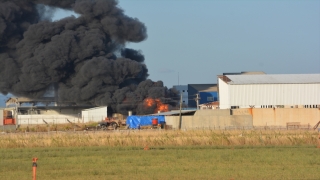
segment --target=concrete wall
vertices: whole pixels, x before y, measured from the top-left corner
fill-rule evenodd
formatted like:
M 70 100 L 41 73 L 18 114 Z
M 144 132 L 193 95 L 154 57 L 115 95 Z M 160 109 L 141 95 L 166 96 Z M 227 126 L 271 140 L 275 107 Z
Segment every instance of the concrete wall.
M 305 125 L 310 124 L 312 128 L 316 123 L 320 121 L 320 108 L 278 108 L 272 109 L 274 108 L 261 109 L 257 108 L 257 109 L 253 108 L 252 110 L 253 124 L 255 126 L 286 126 L 287 121 L 288 122 L 300 122 L 300 124 Z
M 230 114 L 237 115 L 252 115 L 253 121 L 253 125 L 256 126 L 285 126 L 289 122 L 300 122 L 301 125 L 305 125 L 310 124 L 308 125 L 314 126 L 319 120 L 320 122 L 320 109 L 318 108 L 264 108 L 246 108 L 242 109 L 233 109 Z
M 233 115 L 235 116 L 230 115 L 230 110 L 197 110 L 194 116 L 182 116 L 182 121 L 181 128 L 184 129 L 222 129 L 233 127 L 252 127 L 253 123 L 252 122 L 252 116 L 250 115 Z M 166 121 L 166 124 L 172 126 L 172 128 L 177 129 L 179 128 L 179 116 L 167 116 L 165 117 Z
M 237 109 L 229 110 L 225 109 L 209 110 L 199 110 L 192 116 L 182 116 L 182 122 L 181 129 L 190 129 L 205 128 L 216 129 L 218 128 L 223 129 L 226 127 L 238 127 L 236 128 L 255 126 L 281 126 L 286 127 L 288 122 L 298 122 L 302 125 L 310 125 L 312 128 L 316 123 L 320 121 L 320 108 L 258 108 L 247 108 L 243 109 Z M 179 129 L 179 116 L 166 116 L 166 125 L 172 125 L 172 128 Z

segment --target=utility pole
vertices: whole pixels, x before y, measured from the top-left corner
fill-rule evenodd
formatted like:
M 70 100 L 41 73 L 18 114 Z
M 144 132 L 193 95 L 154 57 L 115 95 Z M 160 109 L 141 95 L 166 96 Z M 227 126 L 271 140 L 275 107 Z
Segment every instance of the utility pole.
M 195 99 L 197 106 L 197 111 L 199 108 L 199 101 L 201 98 L 200 99 L 199 94 L 196 94 L 196 98 Z
M 181 111 L 182 107 L 182 94 L 181 92 L 180 101 L 180 108 L 179 121 L 179 131 L 181 129 L 182 119 Z
M 17 128 L 18 127 L 20 122 L 18 122 L 18 103 L 20 102 L 17 102 L 18 100 L 15 102 L 15 112 L 14 117 L 15 121 L 14 119 L 16 127 Z
M 179 82 L 179 71 L 178 74 L 178 87 L 180 85 Z

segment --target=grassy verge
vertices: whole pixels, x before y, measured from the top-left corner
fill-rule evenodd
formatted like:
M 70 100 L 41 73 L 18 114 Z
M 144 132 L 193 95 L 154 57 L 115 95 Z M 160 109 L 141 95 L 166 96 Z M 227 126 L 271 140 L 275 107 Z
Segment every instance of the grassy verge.
M 40 133 L 16 133 L 0 134 L 0 148 L 16 148 L 51 147 L 69 147 L 98 146 L 121 147 L 127 146 L 134 147 L 141 147 L 148 146 L 152 147 L 169 146 L 270 146 L 277 145 L 284 146 L 307 145 L 312 145 L 316 146 L 318 141 L 318 133 L 314 131 L 248 131 L 218 131 L 208 130 L 186 131 L 163 131 L 153 130 L 155 131 L 144 130 L 140 131 L 136 130 L 135 131 L 128 130 L 124 131 L 86 132 L 62 132 Z
M 14 131 L 19 133 L 24 132 L 39 132 L 58 131 L 82 131 L 87 129 L 88 128 L 94 129 L 97 127 L 98 123 L 96 122 L 89 122 L 91 123 L 71 124 L 72 123 L 64 124 L 57 124 L 39 125 L 21 125 Z M 11 132 L 13 131 L 9 131 L 7 132 Z
M 32 157 L 38 157 L 38 179 L 74 179 L 79 180 L 98 179 L 320 179 L 319 169 L 320 165 L 320 159 L 319 155 L 320 149 L 316 148 L 318 141 L 318 133 L 314 131 L 305 131 L 301 130 L 295 131 L 234 131 L 203 130 L 191 131 L 128 130 L 128 131 L 83 132 L 19 133 L 0 133 L 0 179 L 12 180 L 19 179 L 32 179 Z M 146 146 L 150 150 L 143 150 Z
M 313 146 L 292 146 L 288 147 L 264 146 L 245 147 L 241 146 L 234 147 L 218 146 L 181 146 L 151 147 L 149 151 L 138 147 L 110 147 L 103 146 L 99 147 L 82 147 L 28 148 L 0 149 L 0 179 L 13 180 L 19 179 L 24 180 L 31 179 L 32 175 L 32 157 L 38 157 L 37 179 L 50 179 L 68 180 L 72 179 L 81 180 L 93 179 L 97 180 L 104 179 L 236 179 L 320 179 L 319 169 L 320 163 L 319 150 Z

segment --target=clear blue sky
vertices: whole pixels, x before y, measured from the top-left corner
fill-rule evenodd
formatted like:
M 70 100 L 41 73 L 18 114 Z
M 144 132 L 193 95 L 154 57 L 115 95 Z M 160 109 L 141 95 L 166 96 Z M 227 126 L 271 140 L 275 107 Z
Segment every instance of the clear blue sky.
M 149 70 L 150 78 L 155 81 L 162 80 L 168 88 L 178 84 L 178 72 L 180 85 L 203 83 L 216 83 L 216 76 L 225 72 L 258 71 L 263 71 L 268 74 L 287 74 L 320 73 L 320 0 L 296 0 L 278 1 L 266 0 L 262 1 L 250 0 L 246 1 L 184 0 L 119 0 L 119 6 L 124 10 L 126 15 L 137 18 L 147 25 L 148 37 L 144 42 L 127 44 L 127 47 L 141 50 L 146 58 L 145 62 Z M 58 12 L 56 18 L 66 13 Z
M 268 74 L 287 74 L 320 73 L 320 0 L 289 0 L 285 1 L 279 0 L 251 0 L 245 1 L 217 0 L 119 0 L 119 6 L 124 10 L 126 15 L 137 18 L 147 26 L 148 37 L 144 42 L 127 44 L 127 47 L 141 50 L 145 56 L 145 62 L 149 70 L 150 77 L 153 81 L 162 80 L 165 86 L 170 87 L 178 84 L 178 72 L 180 85 L 204 83 L 216 83 L 216 76 L 225 72 L 258 71 L 263 71 Z M 69 14 L 64 11 L 57 11 L 55 18 L 60 18 Z

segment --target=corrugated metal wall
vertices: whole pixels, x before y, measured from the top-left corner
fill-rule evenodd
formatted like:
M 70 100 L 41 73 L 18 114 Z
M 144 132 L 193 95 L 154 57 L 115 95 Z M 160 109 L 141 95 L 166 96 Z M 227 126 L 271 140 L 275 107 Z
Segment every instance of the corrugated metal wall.
M 218 99 L 218 93 L 216 92 L 199 92 L 200 98 L 200 99 L 199 103 L 202 104 L 210 102 L 217 101 Z
M 221 86 L 220 93 L 220 108 L 225 107 L 229 108 L 232 106 L 237 106 L 245 108 L 252 104 L 257 108 L 261 107 L 261 105 L 316 105 L 320 104 L 320 84 L 250 84 L 248 85 L 233 85 Z M 225 98 L 229 91 L 229 99 Z
M 224 82 L 224 81 L 219 78 L 218 80 L 219 86 L 219 93 L 218 91 L 219 99 L 219 104 L 221 105 L 219 105 L 221 109 L 226 109 L 230 108 L 229 95 L 229 91 L 228 84 Z
M 107 107 L 99 107 L 97 108 L 87 109 L 82 111 L 82 116 L 83 122 L 87 122 L 92 121 L 96 122 L 104 120 L 107 116 Z

